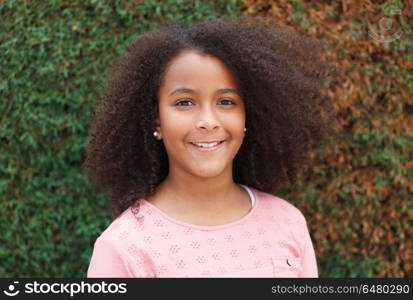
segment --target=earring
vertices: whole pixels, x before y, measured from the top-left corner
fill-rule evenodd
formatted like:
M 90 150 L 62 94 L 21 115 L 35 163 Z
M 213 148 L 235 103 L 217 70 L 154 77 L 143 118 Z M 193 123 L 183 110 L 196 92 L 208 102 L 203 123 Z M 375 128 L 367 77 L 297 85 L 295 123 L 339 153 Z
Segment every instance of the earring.
M 154 131 L 153 134 L 154 137 L 157 137 L 159 135 L 158 131 Z
M 244 132 L 248 131 L 247 130 L 244 126 Z

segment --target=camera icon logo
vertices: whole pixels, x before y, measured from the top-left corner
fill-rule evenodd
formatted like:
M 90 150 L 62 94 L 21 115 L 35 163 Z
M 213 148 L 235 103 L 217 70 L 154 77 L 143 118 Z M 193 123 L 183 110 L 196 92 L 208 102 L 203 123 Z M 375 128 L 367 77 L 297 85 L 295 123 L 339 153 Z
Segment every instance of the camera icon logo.
M 17 291 L 15 285 L 16 285 L 20 282 L 17 281 L 12 282 L 15 284 L 10 284 L 8 287 L 8 290 L 4 290 L 3 292 L 8 296 L 15 296 L 19 294 L 20 292 L 18 289 Z
M 400 38 L 403 34 L 403 30 L 399 28 L 398 24 L 391 18 L 387 17 L 383 17 L 379 20 L 378 24 L 379 26 L 378 30 L 369 30 L 368 33 L 370 37 L 380 42 L 385 43 L 389 43 Z M 402 15 L 402 11 L 400 10 L 393 10 L 390 15 Z

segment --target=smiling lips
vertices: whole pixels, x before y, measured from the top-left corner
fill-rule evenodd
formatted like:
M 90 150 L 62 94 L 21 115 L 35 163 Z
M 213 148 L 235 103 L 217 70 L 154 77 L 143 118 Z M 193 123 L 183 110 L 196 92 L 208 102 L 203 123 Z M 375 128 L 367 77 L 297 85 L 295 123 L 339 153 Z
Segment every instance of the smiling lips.
M 222 143 L 226 140 L 221 140 L 223 141 L 207 142 L 190 142 L 190 144 L 194 146 L 197 150 L 202 151 L 213 151 L 221 147 Z

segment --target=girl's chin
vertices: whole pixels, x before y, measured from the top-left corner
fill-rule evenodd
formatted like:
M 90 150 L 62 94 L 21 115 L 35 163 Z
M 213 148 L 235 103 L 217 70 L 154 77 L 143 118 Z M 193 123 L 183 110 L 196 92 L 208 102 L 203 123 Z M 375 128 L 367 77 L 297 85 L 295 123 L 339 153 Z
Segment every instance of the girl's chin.
M 198 167 L 192 168 L 191 169 L 191 173 L 196 176 L 206 178 L 210 178 L 219 176 L 225 169 L 225 167 L 216 167 L 214 168 L 210 166 L 208 168 L 208 166 L 204 168 L 199 168 L 199 165 Z

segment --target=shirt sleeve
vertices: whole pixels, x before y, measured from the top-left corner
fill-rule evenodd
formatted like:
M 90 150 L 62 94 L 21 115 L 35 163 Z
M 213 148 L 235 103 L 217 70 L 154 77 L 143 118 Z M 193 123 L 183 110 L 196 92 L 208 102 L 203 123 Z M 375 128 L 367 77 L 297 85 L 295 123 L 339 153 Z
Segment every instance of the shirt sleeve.
M 98 238 L 95 243 L 92 255 L 88 269 L 87 274 L 87 278 L 99 277 L 103 277 L 105 278 L 110 277 L 121 278 L 132 277 L 136 277 L 131 268 L 127 255 L 123 253 L 116 247 L 112 241 L 105 239 Z
M 316 257 L 313 245 L 311 238 L 305 218 L 302 216 L 303 225 L 302 228 L 302 232 L 301 237 L 303 238 L 302 255 L 302 270 L 299 277 L 318 277 L 318 271 Z

